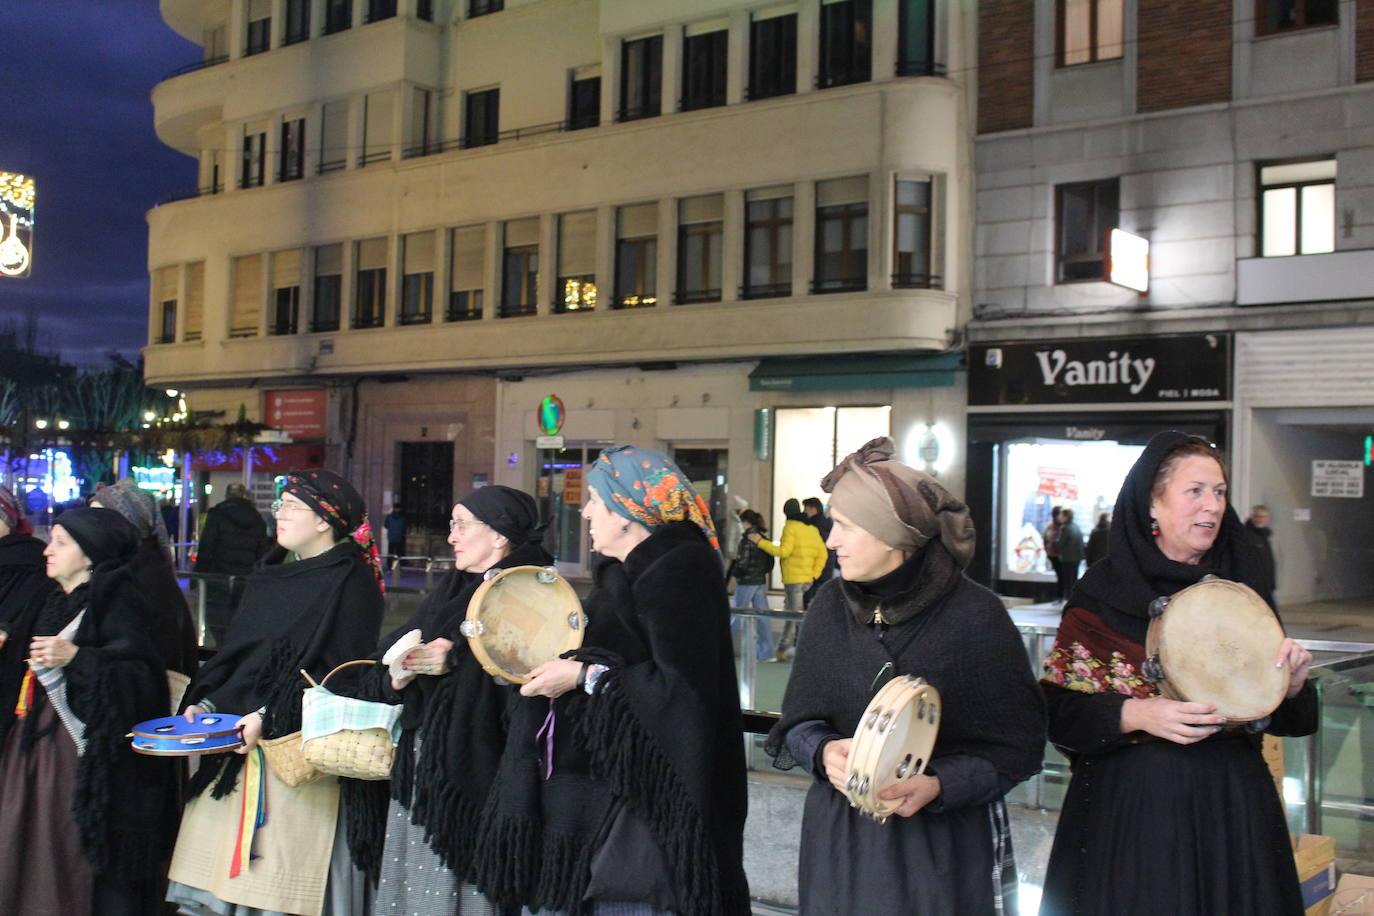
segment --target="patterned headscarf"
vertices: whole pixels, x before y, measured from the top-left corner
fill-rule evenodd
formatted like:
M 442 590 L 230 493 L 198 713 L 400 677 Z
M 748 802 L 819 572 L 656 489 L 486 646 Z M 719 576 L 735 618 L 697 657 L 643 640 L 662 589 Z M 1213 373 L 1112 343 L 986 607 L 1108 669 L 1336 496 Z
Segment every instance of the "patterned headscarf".
M 32 528 L 26 518 L 22 506 L 19 501 L 8 488 L 0 485 L 0 518 L 13 533 L 22 534 L 32 534 Z
M 379 589 L 385 592 L 379 552 L 373 536 L 364 500 L 354 487 L 343 477 L 326 469 L 295 470 L 288 474 L 282 492 L 296 497 L 329 524 L 339 538 L 349 537 L 357 544 L 374 573 Z
M 127 479 L 98 490 L 94 497 L 100 506 L 117 511 L 137 529 L 141 540 L 154 535 L 168 557 L 172 556 L 169 534 L 155 497 L 150 493 L 141 489 L 131 480 Z
M 618 514 L 651 529 L 669 522 L 687 520 L 696 524 L 713 547 L 720 549 L 715 528 L 706 504 L 671 458 L 659 450 L 621 446 L 604 450 L 586 474 L 586 485 L 595 489 L 606 505 Z

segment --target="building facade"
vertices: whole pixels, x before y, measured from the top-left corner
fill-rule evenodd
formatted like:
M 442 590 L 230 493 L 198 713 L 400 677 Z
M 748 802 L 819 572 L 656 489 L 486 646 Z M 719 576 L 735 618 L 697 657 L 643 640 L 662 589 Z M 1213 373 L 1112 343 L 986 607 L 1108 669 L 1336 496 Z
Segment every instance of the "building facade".
M 1374 4 L 1365 0 L 1205 0 L 1184 4 L 1145 0 L 988 0 L 979 5 L 976 300 L 970 327 L 969 495 L 995 545 L 979 560 L 979 575 L 1015 592 L 1049 579 L 1038 542 L 1052 504 L 1073 506 L 1085 532 L 1111 505 L 1122 474 L 1153 430 L 1172 427 L 1198 432 L 1223 445 L 1231 456 L 1231 499 L 1243 517 L 1256 502 L 1272 508 L 1280 603 L 1374 594 L 1367 436 L 1374 428 L 1374 86 Z M 1145 291 L 1108 282 L 1113 268 L 1148 273 Z M 1148 241 L 1148 267 L 1127 247 Z
M 748 3 L 719 0 L 162 0 L 166 23 L 204 48 L 205 59 L 162 81 L 152 93 L 160 138 L 201 162 L 197 193 L 149 212 L 150 340 L 145 353 L 149 384 L 184 389 L 192 408 L 264 420 L 269 390 L 322 391 L 327 460 L 358 480 L 376 516 L 401 500 L 417 534 L 408 548 L 438 553 L 451 499 L 488 480 L 538 490 L 551 519 L 568 527 L 560 559 L 585 569 L 585 533 L 572 517 L 583 464 L 607 444 L 627 442 L 673 450 L 721 511 L 744 502 L 777 514 L 782 498 L 812 495 L 836 457 L 874 435 L 889 434 L 958 487 L 964 401 L 958 344 L 972 305 L 973 19 L 965 5 L 944 0 L 800 0 Z M 562 450 L 537 448 L 536 407 L 550 393 L 567 405 Z

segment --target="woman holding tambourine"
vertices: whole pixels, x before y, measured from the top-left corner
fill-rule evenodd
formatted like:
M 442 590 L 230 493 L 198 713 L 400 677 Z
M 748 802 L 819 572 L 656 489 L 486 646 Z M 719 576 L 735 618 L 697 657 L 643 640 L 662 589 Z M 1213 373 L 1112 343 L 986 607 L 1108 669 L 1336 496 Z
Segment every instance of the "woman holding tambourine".
M 189 796 L 170 872 L 169 899 L 193 914 L 252 912 L 316 915 L 322 912 L 364 912 L 369 894 L 362 872 L 352 868 L 345 838 L 349 817 L 367 812 L 340 814 L 338 777 L 328 776 L 290 786 L 262 761 L 259 738 L 274 739 L 300 731 L 303 668 L 318 680 L 342 662 L 366 657 L 375 646 L 383 612 L 380 572 L 362 497 L 345 479 L 326 469 L 311 469 L 291 473 L 274 508 L 278 544 L 248 580 L 243 600 L 216 655 L 201 668 L 185 692 L 187 717 L 203 713 L 242 714 L 243 745 L 238 752 L 204 756 L 188 784 Z M 265 819 L 256 822 L 249 799 L 265 797 Z
M 765 746 L 781 770 L 800 765 L 815 776 L 805 804 L 800 851 L 799 894 L 802 913 L 980 914 L 1015 911 L 1016 874 L 1003 795 L 1039 769 L 1044 745 L 1044 708 L 1020 637 L 997 596 L 964 576 L 975 545 L 967 507 L 929 476 L 892 459 L 893 442 L 881 437 L 849 456 L 824 479 L 833 524 L 827 545 L 836 552 L 841 577 L 822 586 L 809 610 L 779 719 Z M 877 795 L 900 804 L 893 816 L 880 824 L 850 805 L 847 769 L 854 735 L 869 702 L 891 680 L 908 676 L 922 677 L 940 693 L 939 733 L 925 772 L 904 777 Z
M 587 471 L 584 510 L 597 553 L 593 590 L 584 603 L 589 629 L 574 659 L 557 659 L 534 668 L 511 708 L 510 733 L 477 846 L 477 887 L 497 904 L 546 911 L 639 916 L 669 912 L 692 916 L 743 916 L 751 911 L 741 849 L 747 801 L 738 694 L 722 563 L 707 506 L 672 460 L 657 450 L 623 447 L 605 450 Z
M 1220 454 L 1202 438 L 1170 430 L 1154 436 L 1127 476 L 1115 505 L 1107 557 L 1092 566 L 1070 596 L 1042 682 L 1050 707 L 1050 739 L 1070 756 L 1074 766 L 1046 876 L 1041 914 L 1119 914 L 1198 913 L 1294 914 L 1303 910 L 1283 808 L 1259 749 L 1258 727 L 1276 735 L 1306 735 L 1317 729 L 1318 703 L 1308 676 L 1311 654 L 1276 630 L 1274 650 L 1254 663 L 1263 669 L 1287 668 L 1287 691 L 1279 683 L 1272 716 L 1249 727 L 1230 724 L 1213 703 L 1170 699 L 1149 679 L 1159 675 L 1145 660 L 1153 603 L 1213 576 L 1255 587 L 1262 581 L 1262 565 L 1228 499 L 1228 480 Z

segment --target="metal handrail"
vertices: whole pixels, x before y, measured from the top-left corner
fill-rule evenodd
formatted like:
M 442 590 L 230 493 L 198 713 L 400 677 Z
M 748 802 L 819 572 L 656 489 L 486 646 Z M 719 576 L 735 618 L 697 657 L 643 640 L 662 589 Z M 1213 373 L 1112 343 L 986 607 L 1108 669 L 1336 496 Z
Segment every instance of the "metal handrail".
M 164 81 L 175 77 L 227 62 L 229 58 L 227 54 L 204 59 L 187 64 L 177 68 L 169 72 L 162 77 Z

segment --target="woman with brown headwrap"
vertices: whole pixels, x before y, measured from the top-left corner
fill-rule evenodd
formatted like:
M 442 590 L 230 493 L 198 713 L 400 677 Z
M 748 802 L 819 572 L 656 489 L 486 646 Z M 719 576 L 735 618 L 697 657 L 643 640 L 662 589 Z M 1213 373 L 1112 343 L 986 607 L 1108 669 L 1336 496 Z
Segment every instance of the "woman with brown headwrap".
M 1261 754 L 1259 733 L 1247 727 L 1227 727 L 1212 705 L 1167 699 L 1141 674 L 1151 603 L 1212 575 L 1261 588 L 1265 580 L 1263 562 L 1228 499 L 1226 470 L 1216 449 L 1199 437 L 1171 430 L 1154 436 L 1127 476 L 1115 504 L 1107 556 L 1093 565 L 1071 594 L 1041 680 L 1050 708 L 1050 738 L 1074 763 L 1046 875 L 1041 914 L 1154 914 L 1171 913 L 1302 914 L 1303 907 L 1282 805 Z M 1289 693 L 1263 729 L 1276 735 L 1310 735 L 1318 725 L 1317 698 L 1308 677 L 1311 653 L 1287 638 L 1273 664 L 1291 669 Z
M 929 476 L 892 459 L 892 440 L 880 437 L 848 457 L 823 480 L 834 524 L 827 545 L 836 552 L 841 577 L 822 585 L 809 611 L 783 702 L 782 716 L 765 745 L 780 770 L 800 765 L 815 777 L 806 800 L 800 851 L 799 892 L 802 913 L 1014 913 L 1017 878 L 1003 796 L 1016 784 L 1039 771 L 1044 742 L 1044 710 L 1021 639 L 999 599 L 963 574 L 976 545 L 967 507 Z M 852 736 L 869 701 L 890 679 L 904 675 L 922 677 L 940 691 L 943 705 L 937 742 L 925 773 L 895 783 L 881 797 L 902 802 L 893 819 L 879 824 L 850 806 L 844 786 Z

